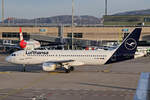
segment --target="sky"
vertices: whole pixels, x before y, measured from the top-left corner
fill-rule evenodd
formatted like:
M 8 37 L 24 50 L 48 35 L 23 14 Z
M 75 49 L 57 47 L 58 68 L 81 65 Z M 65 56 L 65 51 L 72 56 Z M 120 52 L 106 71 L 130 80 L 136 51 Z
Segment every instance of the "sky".
M 72 13 L 72 0 L 4 0 L 5 4 L 5 18 L 11 17 L 24 18 L 30 18 L 28 19 L 34 18 L 45 17 L 61 15 L 71 15 Z M 150 5 L 150 0 L 108 0 L 108 14 L 112 14 L 120 12 L 137 10 L 146 9 L 150 9 L 149 3 Z M 84 15 L 90 15 L 95 16 L 100 18 L 103 14 L 104 16 L 104 8 L 105 8 L 104 4 L 105 0 L 74 0 L 75 4 L 75 15 L 79 15 L 77 16 Z M 2 14 L 0 13 L 0 19 Z M 3 10 L 0 8 L 1 9 L 0 12 Z M 1 1 L 0 3 L 1 5 Z

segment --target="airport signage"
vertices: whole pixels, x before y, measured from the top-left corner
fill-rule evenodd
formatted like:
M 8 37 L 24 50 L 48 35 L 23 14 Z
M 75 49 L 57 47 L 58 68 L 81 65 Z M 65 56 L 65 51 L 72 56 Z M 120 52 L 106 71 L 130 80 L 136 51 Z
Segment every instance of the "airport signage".
M 44 29 L 40 29 L 40 32 L 46 32 L 48 30 Z
M 122 29 L 122 32 L 128 32 L 130 30 L 128 29 Z

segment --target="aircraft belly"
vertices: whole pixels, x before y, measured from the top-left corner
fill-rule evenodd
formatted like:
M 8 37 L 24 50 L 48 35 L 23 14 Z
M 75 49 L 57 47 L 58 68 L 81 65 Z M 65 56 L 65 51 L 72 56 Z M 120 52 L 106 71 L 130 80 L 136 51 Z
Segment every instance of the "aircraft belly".
M 94 65 L 99 65 L 104 64 L 105 61 L 102 59 L 96 58 L 98 59 L 90 58 L 91 59 L 86 58 L 84 59 L 78 59 L 77 61 L 85 63 L 83 64 Z
M 44 62 L 45 59 L 41 59 L 43 58 L 41 57 L 36 58 L 38 57 L 21 57 L 23 58 L 16 59 L 16 63 L 21 64 L 39 64 L 43 62 Z

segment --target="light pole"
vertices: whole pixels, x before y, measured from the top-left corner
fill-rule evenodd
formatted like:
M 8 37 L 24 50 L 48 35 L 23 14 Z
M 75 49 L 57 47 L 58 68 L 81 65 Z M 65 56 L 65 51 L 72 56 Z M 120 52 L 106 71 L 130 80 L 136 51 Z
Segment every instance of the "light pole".
M 107 16 L 107 4 L 108 4 L 107 0 L 105 0 L 105 16 Z
M 1 20 L 3 24 L 4 21 L 4 0 L 2 0 L 2 19 Z
M 74 0 L 72 0 L 72 25 L 71 29 L 72 33 L 72 39 L 71 44 L 72 42 L 72 51 L 74 48 Z

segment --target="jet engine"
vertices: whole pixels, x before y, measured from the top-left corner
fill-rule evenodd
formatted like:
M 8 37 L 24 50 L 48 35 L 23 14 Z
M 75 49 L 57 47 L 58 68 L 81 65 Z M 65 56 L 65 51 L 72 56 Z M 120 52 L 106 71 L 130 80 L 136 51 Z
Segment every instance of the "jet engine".
M 57 66 L 55 63 L 43 63 L 43 66 L 42 67 L 44 71 L 55 71 Z

